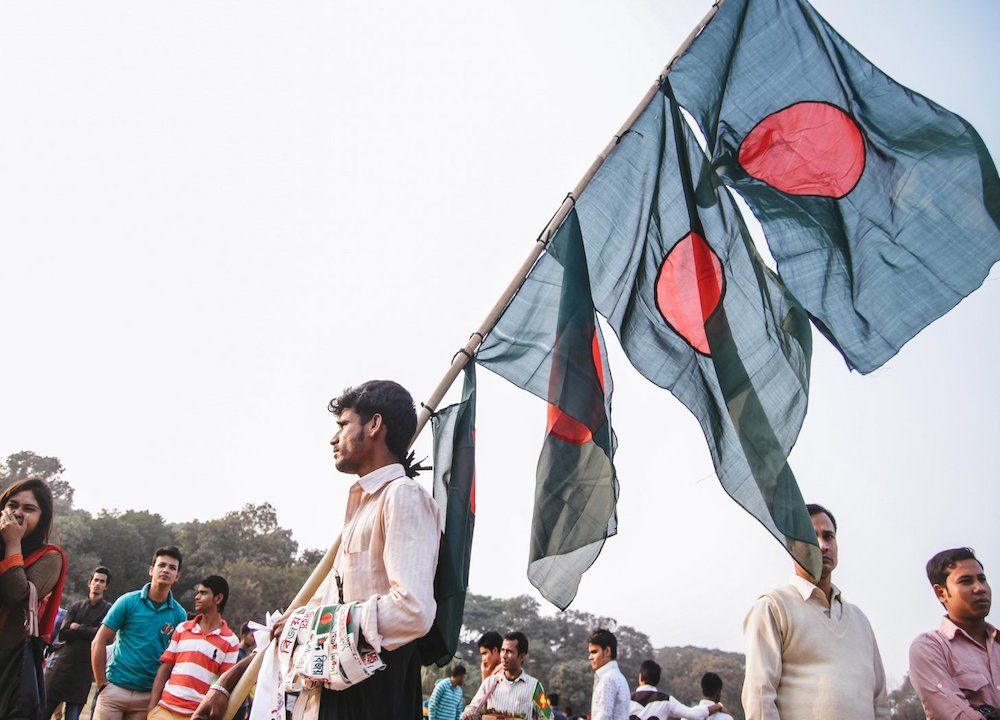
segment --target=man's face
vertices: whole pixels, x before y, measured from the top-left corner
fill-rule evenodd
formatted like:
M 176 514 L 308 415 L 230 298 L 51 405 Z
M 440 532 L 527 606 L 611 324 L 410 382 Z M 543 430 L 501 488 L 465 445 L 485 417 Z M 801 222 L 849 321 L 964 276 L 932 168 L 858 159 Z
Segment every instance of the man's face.
M 824 511 L 811 516 L 813 526 L 822 555 L 822 576 L 825 580 L 830 577 L 838 562 L 838 551 L 836 531 L 830 518 Z
M 481 673 L 483 677 L 490 675 L 501 662 L 500 655 L 500 650 L 496 648 L 479 647 L 479 651 L 481 658 Z
M 500 651 L 500 659 L 504 670 L 508 675 L 515 676 L 519 674 L 527 653 L 519 654 L 517 641 L 504 639 Z
M 371 421 L 365 423 L 355 410 L 349 408 L 341 411 L 337 418 L 338 430 L 330 441 L 333 448 L 336 469 L 343 473 L 354 474 L 363 463 L 369 453 L 369 444 L 372 439 L 368 437 L 367 428 Z
M 611 660 L 611 647 L 603 648 L 600 646 L 588 642 L 588 659 L 592 669 L 596 671 Z
M 107 585 L 107 575 L 103 573 L 94 573 L 88 583 L 89 597 L 94 600 L 99 599 L 104 595 Z
M 169 587 L 173 585 L 179 577 L 179 561 L 175 558 L 165 555 L 154 557 L 154 561 L 149 570 L 149 575 L 154 584 Z
M 253 632 L 249 631 L 241 634 L 241 646 L 245 649 L 249 650 L 256 647 L 256 643 L 254 637 Z
M 975 559 L 960 560 L 947 576 L 945 586 L 934 585 L 935 592 L 939 600 L 945 607 L 950 618 L 959 621 L 976 621 L 985 619 L 989 614 L 991 606 L 991 589 L 982 567 Z
M 195 586 L 195 596 L 194 607 L 196 613 L 203 613 L 217 610 L 218 605 L 218 601 L 212 590 L 206 586 L 200 583 Z M 221 599 L 222 595 L 217 596 Z

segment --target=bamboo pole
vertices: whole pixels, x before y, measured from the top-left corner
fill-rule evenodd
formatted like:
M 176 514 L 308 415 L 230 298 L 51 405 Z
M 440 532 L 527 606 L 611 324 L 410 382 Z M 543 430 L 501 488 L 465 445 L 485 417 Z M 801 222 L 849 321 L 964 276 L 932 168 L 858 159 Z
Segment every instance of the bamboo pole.
M 595 159 L 572 191 L 564 199 L 537 239 L 534 246 L 486 317 L 462 349 L 454 357 L 448 369 L 426 402 L 422 403 L 418 413 L 416 430 L 410 442 L 412 446 L 442 399 L 487 335 L 492 330 L 546 248 L 552 237 L 572 208 L 576 200 L 586 188 L 621 139 L 655 96 L 662 82 L 673 66 L 712 19 L 725 0 L 716 0 L 711 8 L 685 39 L 621 127 Z M 300 607 L 314 595 L 332 568 L 340 543 L 339 534 L 291 603 L 289 609 Z M 263 658 L 263 652 L 258 652 L 232 692 L 224 719 L 231 720 L 255 683 Z

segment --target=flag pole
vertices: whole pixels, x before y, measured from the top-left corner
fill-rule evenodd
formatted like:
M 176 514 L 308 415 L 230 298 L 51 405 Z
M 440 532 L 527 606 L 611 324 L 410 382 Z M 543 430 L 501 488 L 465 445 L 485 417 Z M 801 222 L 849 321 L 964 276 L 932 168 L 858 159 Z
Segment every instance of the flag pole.
M 632 126 L 659 90 L 662 81 L 669 73 L 673 66 L 712 19 L 725 0 L 716 0 L 708 12 L 685 39 L 630 115 L 594 161 L 572 191 L 566 196 L 554 215 L 542 231 L 528 256 L 519 268 L 511 281 L 479 327 L 470 337 L 467 343 L 454 357 L 449 368 L 426 402 L 422 403 L 418 413 L 416 430 L 410 443 L 411 447 L 448 390 L 484 340 L 486 335 L 492 330 L 540 257 L 554 234 L 597 172 L 625 134 Z
M 412 446 L 446 393 L 482 343 L 486 335 L 492 330 L 546 248 L 552 237 L 597 172 L 658 91 L 662 82 L 677 61 L 688 49 L 694 40 L 709 23 L 725 0 L 715 0 L 711 8 L 684 40 L 616 134 L 609 141 L 574 188 L 564 199 L 537 239 L 532 249 L 486 317 L 461 350 L 457 352 L 447 371 L 426 401 L 422 403 L 418 413 L 416 430 L 408 445 Z M 339 534 L 290 604 L 289 610 L 304 605 L 318 590 L 331 569 L 340 545 Z M 231 720 L 255 683 L 265 651 L 270 651 L 270 645 L 267 650 L 258 652 L 231 693 L 228 706 L 223 720 Z

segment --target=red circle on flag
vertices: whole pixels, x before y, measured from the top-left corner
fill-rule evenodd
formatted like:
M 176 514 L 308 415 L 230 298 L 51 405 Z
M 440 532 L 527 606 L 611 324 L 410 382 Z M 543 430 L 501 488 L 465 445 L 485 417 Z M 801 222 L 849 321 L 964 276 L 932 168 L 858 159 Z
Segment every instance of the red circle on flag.
M 322 614 L 320 618 L 320 624 L 328 624 L 332 623 L 333 619 L 333 614 L 328 612 Z
M 667 324 L 697 351 L 705 355 L 712 354 L 704 325 L 718 305 L 723 295 L 725 280 L 721 262 L 716 254 L 700 235 L 691 231 L 674 245 L 664 258 L 659 269 L 655 286 L 655 304 Z
M 865 148 L 862 134 L 854 119 L 843 110 L 829 103 L 806 101 L 797 103 L 770 115 L 759 122 L 741 143 L 738 156 L 739 163 L 750 176 L 788 194 L 842 198 L 854 189 L 865 167 Z

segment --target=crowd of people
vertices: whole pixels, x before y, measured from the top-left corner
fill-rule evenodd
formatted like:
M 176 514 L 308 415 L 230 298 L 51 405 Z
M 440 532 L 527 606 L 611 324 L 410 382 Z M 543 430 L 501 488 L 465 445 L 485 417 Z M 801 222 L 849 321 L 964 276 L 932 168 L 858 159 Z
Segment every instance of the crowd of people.
M 222 617 L 230 591 L 225 579 L 214 574 L 196 584 L 193 613 L 186 612 L 170 593 L 182 570 L 182 554 L 175 546 L 156 549 L 149 570 L 150 582 L 109 604 L 103 597 L 112 581 L 112 570 L 101 565 L 91 572 L 88 597 L 70 606 L 56 622 L 68 565 L 64 552 L 48 540 L 53 521 L 53 496 L 45 481 L 30 478 L 16 482 L 0 493 L 0 720 L 48 720 L 61 702 L 66 720 L 78 719 L 93 682 L 97 689 L 92 715 L 97 720 L 221 720 L 254 646 L 246 625 L 238 639 Z M 331 442 L 338 471 L 359 477 L 350 490 L 340 545 L 330 573 L 305 607 L 286 612 L 270 629 L 279 651 L 299 660 L 286 666 L 280 687 L 295 687 L 294 720 L 398 720 L 421 716 L 421 641 L 431 631 L 435 616 L 434 582 L 441 531 L 438 507 L 428 492 L 412 479 L 416 472 L 406 449 L 417 424 L 412 396 L 392 381 L 371 381 L 349 389 L 329 404 L 339 427 Z M 838 562 L 836 519 L 826 507 L 807 506 L 823 560 L 818 581 L 798 565 L 790 583 L 761 595 L 745 619 L 746 665 L 741 702 L 748 720 L 881 720 L 890 718 L 885 676 L 876 638 L 866 617 L 831 581 Z M 946 612 L 938 628 L 917 637 L 910 648 L 910 678 L 930 720 L 996 718 L 1000 704 L 1000 637 L 987 621 L 992 595 L 982 564 L 969 547 L 939 551 L 926 565 L 928 580 Z M 429 703 L 432 719 L 577 717 L 524 669 L 530 644 L 523 632 L 485 633 L 480 640 L 483 682 L 468 705 L 463 707 L 461 687 L 466 671 L 459 665 L 435 687 Z M 585 649 L 595 676 L 590 719 L 599 720 L 728 717 L 721 700 L 722 680 L 711 672 L 702 677 L 703 697 L 697 706 L 686 706 L 658 687 L 661 669 L 651 659 L 641 664 L 634 693 L 617 664 L 617 639 L 608 629 L 596 629 Z M 54 650 L 48 670 L 43 672 L 44 647 Z M 268 719 L 286 720 L 284 703 Z M 350 608 L 344 615 L 325 612 L 335 608 Z

